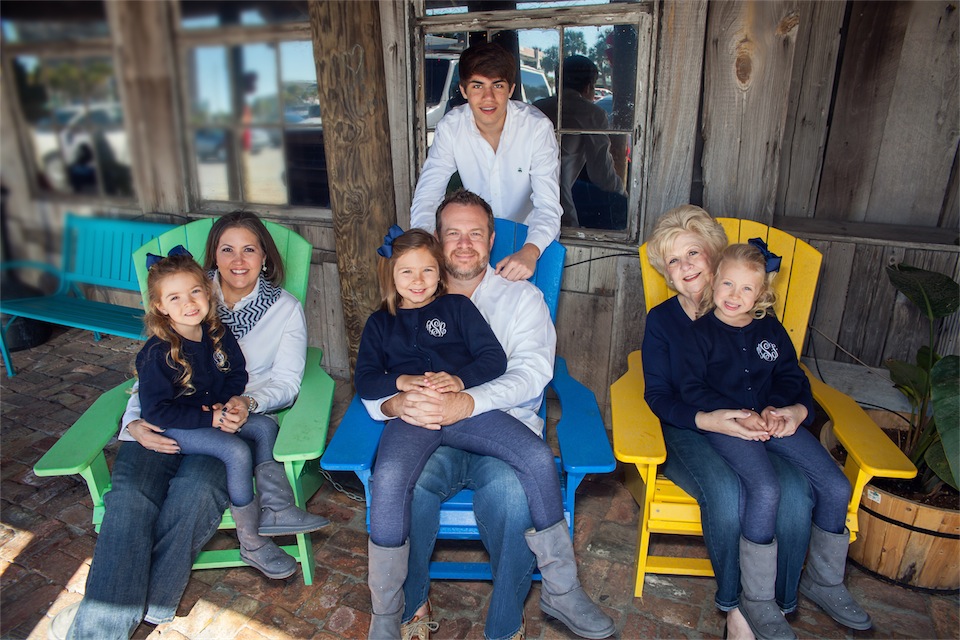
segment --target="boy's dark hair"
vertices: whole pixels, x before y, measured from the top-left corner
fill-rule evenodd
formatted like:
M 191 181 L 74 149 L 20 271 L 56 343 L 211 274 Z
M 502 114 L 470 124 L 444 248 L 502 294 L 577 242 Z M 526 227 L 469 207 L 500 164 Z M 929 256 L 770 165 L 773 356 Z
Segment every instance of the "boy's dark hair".
M 441 214 L 448 205 L 453 204 L 468 206 L 476 206 L 484 210 L 487 215 L 489 235 L 492 236 L 495 231 L 495 226 L 494 217 L 491 206 L 481 196 L 465 189 L 461 188 L 447 195 L 437 208 L 435 226 L 437 235 L 441 237 L 442 227 Z
M 563 87 L 582 93 L 587 86 L 596 82 L 599 72 L 596 64 L 584 56 L 580 55 L 574 55 L 566 58 L 563 62 Z
M 486 42 L 473 45 L 466 49 L 460 56 L 458 73 L 460 85 L 465 86 L 473 76 L 479 75 L 494 80 L 503 79 L 513 86 L 516 82 L 517 61 L 512 54 L 498 44 L 490 42 Z

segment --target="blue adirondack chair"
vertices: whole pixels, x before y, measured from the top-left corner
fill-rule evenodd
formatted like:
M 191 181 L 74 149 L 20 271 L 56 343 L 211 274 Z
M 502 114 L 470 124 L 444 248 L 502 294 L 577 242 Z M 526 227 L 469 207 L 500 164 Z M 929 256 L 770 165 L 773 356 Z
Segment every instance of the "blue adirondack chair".
M 564 514 L 572 534 L 575 510 L 575 492 L 587 474 L 612 472 L 616 464 L 594 393 L 570 376 L 564 358 L 556 357 L 554 377 L 550 384 L 560 402 L 562 414 L 556 427 L 560 453 L 557 463 L 563 496 Z M 320 461 L 323 468 L 330 471 L 348 471 L 356 473 L 363 485 L 367 501 L 367 526 L 369 530 L 370 478 L 379 441 L 384 423 L 370 419 L 358 396 L 354 398 Z M 464 490 L 443 504 L 441 509 L 439 539 L 479 540 L 480 536 L 473 513 L 473 491 Z M 530 281 L 542 290 L 552 318 L 555 322 L 566 248 L 554 241 L 544 252 Z M 431 579 L 490 580 L 492 575 L 489 563 L 475 562 L 432 562 L 430 568 Z M 495 241 L 491 256 L 491 265 L 521 248 L 526 240 L 527 226 L 497 218 Z M 545 406 L 540 409 L 541 418 L 545 418 Z

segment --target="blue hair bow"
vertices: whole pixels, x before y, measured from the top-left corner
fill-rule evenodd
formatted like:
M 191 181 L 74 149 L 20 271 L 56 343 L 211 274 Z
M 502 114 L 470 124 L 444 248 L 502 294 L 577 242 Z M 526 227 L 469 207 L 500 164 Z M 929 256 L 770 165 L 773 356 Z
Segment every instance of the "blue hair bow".
M 377 249 L 377 253 L 381 256 L 388 259 L 392 257 L 393 250 L 392 247 L 394 241 L 404 233 L 403 229 L 397 225 L 392 225 L 384 237 L 384 241 L 381 247 Z
M 167 257 L 185 255 L 192 258 L 193 257 L 191 253 L 181 245 L 177 245 L 169 251 Z M 148 271 L 156 264 L 165 258 L 164 256 L 159 256 L 151 253 L 147 253 L 146 258 L 146 267 Z
M 748 244 L 758 249 L 766 260 L 766 272 L 779 271 L 782 259 L 781 257 L 769 251 L 766 243 L 761 238 L 753 238 L 748 240 Z

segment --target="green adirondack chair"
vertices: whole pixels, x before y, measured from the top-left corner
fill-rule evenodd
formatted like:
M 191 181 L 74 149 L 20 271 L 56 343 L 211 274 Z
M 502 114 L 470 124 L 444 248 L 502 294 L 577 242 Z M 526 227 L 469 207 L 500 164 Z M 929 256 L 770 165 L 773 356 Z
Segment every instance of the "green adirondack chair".
M 323 482 L 318 463 L 325 446 L 334 392 L 334 382 L 321 367 L 322 350 L 310 346 L 307 353 L 306 367 L 299 397 L 293 406 L 279 413 L 280 430 L 273 457 L 283 464 L 298 504 L 302 508 Z M 103 394 L 35 465 L 34 472 L 39 476 L 56 476 L 80 474 L 87 483 L 93 502 L 93 523 L 98 531 L 104 515 L 104 496 L 110 488 L 110 476 L 103 450 L 120 428 L 118 424 L 127 403 L 131 380 Z M 206 239 L 215 219 L 202 219 L 170 230 L 134 251 L 133 258 L 142 294 L 146 301 L 146 279 L 145 256 L 147 252 L 164 256 L 174 246 L 183 244 L 202 264 Z M 304 304 L 306 297 L 312 247 L 304 238 L 280 225 L 264 222 L 284 260 L 286 275 L 283 287 Z M 281 546 L 301 564 L 305 585 L 313 584 L 314 560 L 310 534 L 296 535 L 296 544 Z M 238 548 L 202 551 L 194 565 L 195 569 L 243 566 Z M 234 529 L 235 525 L 228 510 L 222 518 L 220 529 Z

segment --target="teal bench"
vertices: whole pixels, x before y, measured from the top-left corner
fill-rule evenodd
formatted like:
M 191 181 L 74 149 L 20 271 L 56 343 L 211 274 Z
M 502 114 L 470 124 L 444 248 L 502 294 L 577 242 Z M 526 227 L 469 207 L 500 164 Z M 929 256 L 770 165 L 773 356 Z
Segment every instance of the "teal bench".
M 132 259 L 133 252 L 148 241 L 175 227 L 171 224 L 130 220 L 83 217 L 67 213 L 62 248 L 63 261 L 60 269 L 44 263 L 32 261 L 13 261 L 0 264 L 0 269 L 39 269 L 55 275 L 59 281 L 58 289 L 51 295 L 0 301 L 0 312 L 9 317 L 0 328 L 0 347 L 8 376 L 14 376 L 15 372 L 6 341 L 6 331 L 15 318 L 22 317 L 92 331 L 97 341 L 101 333 L 136 339 L 143 338 L 143 309 L 85 299 L 81 285 L 108 287 L 139 293 L 140 289 Z

